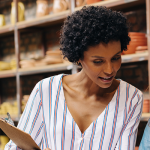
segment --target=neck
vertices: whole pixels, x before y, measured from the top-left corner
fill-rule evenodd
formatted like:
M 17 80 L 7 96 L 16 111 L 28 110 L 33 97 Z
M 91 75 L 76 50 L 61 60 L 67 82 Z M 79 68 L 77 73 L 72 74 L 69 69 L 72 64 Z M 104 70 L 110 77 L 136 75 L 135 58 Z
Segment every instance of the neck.
M 75 77 L 71 77 L 70 80 L 69 84 L 70 84 L 69 86 L 73 88 L 73 89 L 77 91 L 82 92 L 81 95 L 82 93 L 85 97 L 94 96 L 102 97 L 106 95 L 107 94 L 109 94 L 115 92 L 119 84 L 119 82 L 114 79 L 114 80 L 111 86 L 107 88 L 102 88 L 100 87 L 95 83 L 85 74 L 83 70 L 82 69 L 79 73 L 75 74 L 72 75 Z

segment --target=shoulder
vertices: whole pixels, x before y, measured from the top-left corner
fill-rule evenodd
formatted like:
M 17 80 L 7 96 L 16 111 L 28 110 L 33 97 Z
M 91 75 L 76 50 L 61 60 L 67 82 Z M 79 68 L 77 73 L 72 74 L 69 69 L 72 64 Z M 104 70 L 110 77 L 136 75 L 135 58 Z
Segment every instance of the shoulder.
M 120 84 L 121 94 L 125 95 L 128 99 L 133 100 L 134 99 L 138 101 L 142 100 L 143 99 L 143 95 L 142 91 L 137 88 L 134 86 L 126 82 L 127 81 L 120 80 Z
M 131 93 L 135 93 L 135 92 L 141 96 L 142 95 L 143 95 L 142 91 L 137 88 L 131 84 L 125 81 L 121 80 L 120 79 L 120 83 L 121 89 L 122 87 L 125 91 L 130 90 Z
M 53 86 L 53 87 L 57 86 L 56 87 L 60 84 L 61 84 L 62 80 L 62 78 L 64 75 L 65 74 L 60 74 L 58 75 L 53 76 L 46 78 L 45 78 L 37 83 L 36 86 L 39 90 L 46 90 L 48 88 Z

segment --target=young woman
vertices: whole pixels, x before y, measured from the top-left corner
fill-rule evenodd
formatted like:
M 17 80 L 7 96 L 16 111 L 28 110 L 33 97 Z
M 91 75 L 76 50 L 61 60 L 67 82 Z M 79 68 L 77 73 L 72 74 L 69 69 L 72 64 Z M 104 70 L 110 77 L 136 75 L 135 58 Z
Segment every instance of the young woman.
M 149 119 L 145 128 L 144 133 L 142 139 L 140 143 L 139 150 L 149 150 L 150 148 L 150 119 Z
M 84 7 L 80 10 L 67 17 L 62 28 L 60 40 L 61 49 L 64 56 L 71 62 L 76 63 L 82 67 L 81 71 L 75 74 L 62 74 L 47 78 L 37 83 L 31 94 L 26 107 L 18 124 L 18 128 L 30 134 L 37 144 L 43 149 L 49 148 L 52 150 L 129 150 L 134 150 L 137 132 L 137 128 L 140 121 L 140 117 L 142 112 L 142 94 L 140 90 L 120 79 L 114 79 L 121 65 L 121 55 L 122 51 L 127 49 L 130 39 L 128 35 L 128 28 L 125 17 L 119 12 L 113 11 L 104 7 L 98 7 L 90 6 L 88 7 Z M 5 150 L 16 150 L 16 145 L 11 141 L 6 145 Z

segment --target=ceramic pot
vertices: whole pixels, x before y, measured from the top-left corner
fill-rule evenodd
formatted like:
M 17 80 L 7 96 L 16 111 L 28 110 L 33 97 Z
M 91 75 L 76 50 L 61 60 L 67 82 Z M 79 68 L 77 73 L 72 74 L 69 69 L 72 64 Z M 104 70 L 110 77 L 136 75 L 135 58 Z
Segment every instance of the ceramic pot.
M 146 36 L 144 35 L 142 36 L 130 36 L 131 39 L 137 39 L 146 38 Z
M 41 17 L 49 14 L 49 11 L 48 0 L 37 0 L 36 3 L 37 3 L 36 16 L 37 17 Z
M 136 52 L 136 48 L 139 46 L 147 46 L 147 39 L 145 35 L 145 33 L 133 32 L 129 32 L 129 37 L 130 35 L 131 40 L 128 46 L 127 47 L 127 51 L 123 51 L 123 54 L 132 54 Z
M 136 52 L 136 48 L 139 46 L 146 46 L 147 44 L 148 43 L 144 43 L 140 42 L 142 43 L 136 42 L 132 42 L 131 44 L 131 41 L 129 45 L 127 45 L 127 51 L 123 51 L 123 54 L 132 54 Z
M 67 2 L 64 0 L 54 0 L 53 5 L 53 13 L 57 13 L 67 10 L 68 6 Z
M 135 45 L 128 45 L 127 48 L 127 50 L 122 52 L 124 53 L 122 54 L 131 54 L 135 53 L 136 49 L 137 46 Z
M 1 14 L 0 15 L 0 27 L 4 26 L 5 24 L 5 16 Z
M 136 51 L 139 51 L 148 50 L 148 46 L 138 46 L 137 48 L 136 46 Z
M 102 1 L 103 0 L 86 0 L 86 3 L 89 4 L 90 4 Z
M 76 0 L 75 3 L 76 7 L 84 6 L 86 4 L 86 0 Z
M 18 21 L 23 21 L 24 20 L 24 16 L 25 8 L 23 3 L 22 2 L 18 2 Z M 13 1 L 11 4 L 11 24 L 15 24 L 15 5 Z
M 143 102 L 143 111 L 141 112 L 145 113 L 149 113 L 149 99 L 145 99 Z
M 138 150 L 139 148 L 140 147 L 135 147 L 135 150 Z
M 145 33 L 137 32 L 129 32 L 129 36 L 145 36 Z

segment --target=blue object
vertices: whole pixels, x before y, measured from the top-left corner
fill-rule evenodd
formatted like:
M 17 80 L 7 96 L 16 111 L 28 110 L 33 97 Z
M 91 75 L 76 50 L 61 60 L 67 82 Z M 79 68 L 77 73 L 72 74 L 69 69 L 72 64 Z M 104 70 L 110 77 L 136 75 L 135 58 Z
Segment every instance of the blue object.
M 142 139 L 140 143 L 139 150 L 150 150 L 150 119 L 149 119 L 144 131 L 144 133 Z

